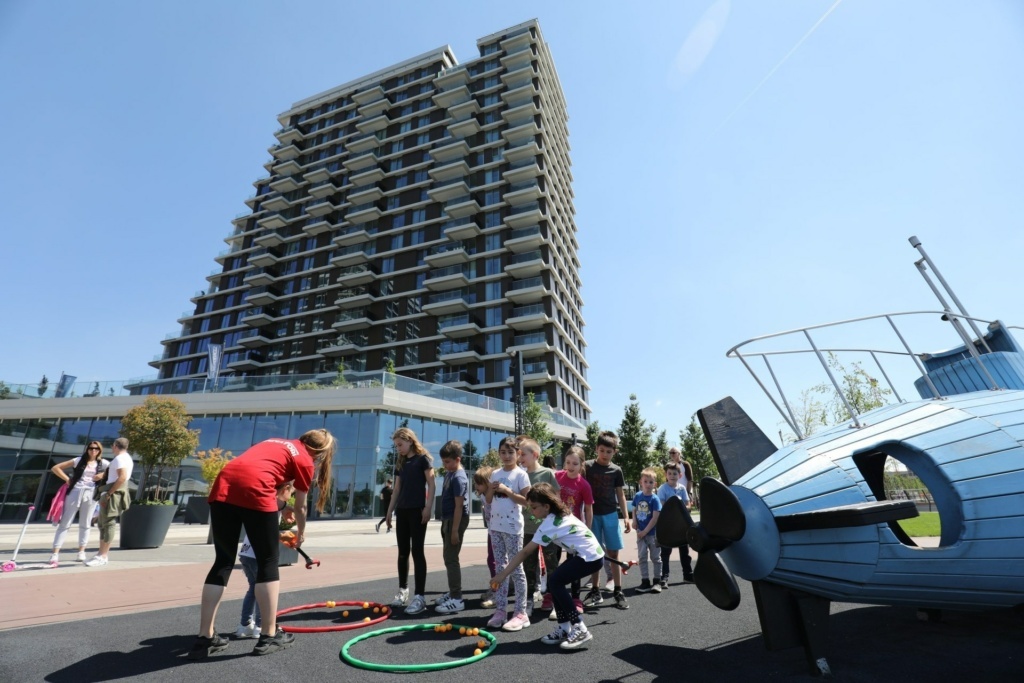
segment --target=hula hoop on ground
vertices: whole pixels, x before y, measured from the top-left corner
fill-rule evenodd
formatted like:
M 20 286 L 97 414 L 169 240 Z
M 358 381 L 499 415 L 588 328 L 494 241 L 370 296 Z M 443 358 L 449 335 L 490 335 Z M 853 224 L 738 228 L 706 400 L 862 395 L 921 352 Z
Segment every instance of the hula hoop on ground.
M 392 673 L 437 671 L 457 667 L 479 661 L 491 653 L 497 647 L 497 639 L 486 630 L 480 629 L 478 635 L 471 638 L 484 637 L 489 641 L 488 647 L 478 655 L 474 655 L 462 659 L 443 662 L 419 664 L 383 664 L 362 661 L 351 655 L 349 651 L 351 647 L 364 640 L 374 637 L 391 633 L 433 629 L 440 624 L 416 624 L 392 627 L 378 630 L 363 634 L 354 638 L 344 645 L 339 654 L 341 660 L 353 666 L 369 670 Z M 453 629 L 457 630 L 461 626 L 453 625 Z
M 334 607 L 346 606 L 370 610 L 375 607 L 380 608 L 381 612 L 380 616 L 373 618 L 369 621 L 362 621 L 326 626 L 306 627 L 286 625 L 278 623 L 277 626 L 286 632 L 297 633 L 315 633 L 345 631 L 368 627 L 378 624 L 388 619 L 391 614 L 391 608 L 380 603 L 360 601 L 333 601 Z M 321 608 L 332 609 L 324 602 L 296 606 L 277 611 L 277 618 L 289 614 L 306 610 Z M 369 605 L 368 609 L 364 608 L 364 604 Z

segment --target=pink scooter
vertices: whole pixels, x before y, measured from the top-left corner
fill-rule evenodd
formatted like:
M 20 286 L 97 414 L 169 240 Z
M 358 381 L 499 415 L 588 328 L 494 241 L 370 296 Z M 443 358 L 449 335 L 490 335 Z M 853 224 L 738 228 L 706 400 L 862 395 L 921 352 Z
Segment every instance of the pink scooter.
M 11 559 L 2 563 L 2 572 L 11 572 L 19 569 L 16 559 L 18 553 L 25 534 L 27 530 L 27 526 L 34 510 L 34 506 L 29 506 L 27 516 L 13 554 Z M 53 568 L 59 566 L 55 563 L 44 563 L 45 564 L 22 565 L 21 569 L 30 568 Z

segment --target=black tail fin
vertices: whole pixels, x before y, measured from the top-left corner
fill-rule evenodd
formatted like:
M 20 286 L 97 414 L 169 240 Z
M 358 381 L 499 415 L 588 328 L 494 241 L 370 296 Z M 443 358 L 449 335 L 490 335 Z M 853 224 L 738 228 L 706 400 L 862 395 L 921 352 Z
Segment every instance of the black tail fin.
M 751 419 L 732 397 L 725 397 L 719 401 L 697 411 L 697 416 L 705 435 L 723 482 L 728 485 L 733 483 L 778 449 Z

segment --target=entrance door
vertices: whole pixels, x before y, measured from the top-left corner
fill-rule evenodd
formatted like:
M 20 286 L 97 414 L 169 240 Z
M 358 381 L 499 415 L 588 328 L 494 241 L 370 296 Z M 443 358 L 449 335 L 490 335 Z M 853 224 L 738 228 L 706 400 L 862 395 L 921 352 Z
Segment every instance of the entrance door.
M 341 466 L 334 469 L 332 517 L 348 519 L 353 517 L 353 507 L 355 471 L 355 466 Z

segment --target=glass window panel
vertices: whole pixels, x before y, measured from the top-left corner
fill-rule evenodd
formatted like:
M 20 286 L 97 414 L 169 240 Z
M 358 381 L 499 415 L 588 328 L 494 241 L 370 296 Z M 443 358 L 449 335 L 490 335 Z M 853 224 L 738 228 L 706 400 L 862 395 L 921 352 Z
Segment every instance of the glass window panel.
M 45 470 L 48 463 L 51 451 L 48 449 L 43 450 L 27 448 L 23 448 L 19 455 L 16 467 L 17 470 Z
M 217 445 L 224 450 L 231 450 L 235 455 L 239 455 L 250 447 L 253 443 L 253 436 L 255 420 L 254 416 L 228 416 L 221 419 L 221 434 Z
M 189 429 L 199 430 L 199 442 L 197 450 L 204 451 L 209 450 L 217 446 L 219 441 L 221 417 L 211 417 L 195 418 L 189 424 Z
M 354 448 L 357 444 L 359 417 L 359 413 L 328 413 L 325 420 L 325 428 L 329 430 L 337 441 L 339 450 L 343 448 Z
M 28 512 L 28 506 L 32 505 L 41 480 L 42 474 L 15 474 L 10 476 L 10 482 L 8 486 L 4 505 L 0 512 L 0 520 L 24 520 Z
M 92 427 L 89 433 L 89 440 L 99 441 L 104 446 L 105 452 L 110 449 L 114 440 L 120 436 L 120 418 L 114 418 L 108 419 L 104 418 L 98 418 L 93 421 Z M 129 444 L 129 452 L 131 452 L 131 444 Z
M 355 450 L 355 463 L 359 466 L 372 468 L 375 462 L 377 447 L 362 447 Z
M 297 413 L 292 415 L 291 430 L 294 438 L 297 438 L 303 434 L 311 430 L 324 428 L 325 417 L 323 413 Z
M 271 438 L 295 438 L 300 435 L 291 435 L 288 430 L 290 418 L 290 414 L 285 413 L 281 414 L 276 414 L 256 416 L 253 443 L 258 443 Z
M 430 454 L 433 456 L 435 463 L 439 462 L 439 457 L 440 449 L 448 439 L 448 424 L 428 419 L 424 421 L 423 431 L 419 435 L 420 440 Z
M 370 517 L 375 515 L 374 508 L 374 500 L 377 496 L 374 481 L 374 470 L 372 466 L 357 466 L 355 473 L 353 504 L 353 515 L 360 517 Z
M 87 418 L 78 420 L 62 418 L 57 426 L 54 437 L 55 442 L 50 463 L 51 466 L 82 455 L 89 440 L 88 435 L 92 425 L 92 420 Z M 109 460 L 111 456 L 110 448 L 105 448 L 101 456 Z
M 364 448 L 368 447 L 371 448 L 377 445 L 376 439 L 377 437 L 377 415 L 373 412 L 363 412 L 359 414 L 359 429 L 358 438 L 356 443 L 357 447 Z
M 353 448 L 338 448 L 336 451 L 332 462 L 336 465 L 354 465 L 356 461 L 356 455 L 357 449 Z

